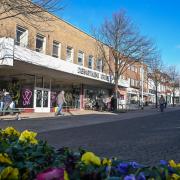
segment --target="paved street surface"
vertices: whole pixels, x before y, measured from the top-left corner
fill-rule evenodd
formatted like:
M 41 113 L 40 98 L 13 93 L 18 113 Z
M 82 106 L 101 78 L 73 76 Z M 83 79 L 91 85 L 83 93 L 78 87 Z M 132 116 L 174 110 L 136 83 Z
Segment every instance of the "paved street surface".
M 39 132 L 39 138 L 46 140 L 52 145 L 57 148 L 64 146 L 67 146 L 76 149 L 80 146 L 96 153 L 101 156 L 106 156 L 111 157 L 115 156 L 125 160 L 134 160 L 146 164 L 158 163 L 160 159 L 164 159 L 168 160 L 173 159 L 180 161 L 180 110 L 174 109 L 169 109 L 164 113 L 157 112 L 156 110 L 139 111 L 119 114 L 113 115 L 115 114 L 96 114 L 80 116 L 59 117 L 55 118 L 39 119 L 16 121 L 0 121 L 0 127 L 3 128 L 7 126 L 13 126 L 20 130 L 29 129 Z

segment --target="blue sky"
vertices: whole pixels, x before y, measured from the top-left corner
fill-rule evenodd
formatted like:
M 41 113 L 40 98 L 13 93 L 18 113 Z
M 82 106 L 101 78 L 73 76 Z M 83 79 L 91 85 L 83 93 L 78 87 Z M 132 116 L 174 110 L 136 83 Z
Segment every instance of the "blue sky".
M 98 26 L 103 23 L 104 18 L 110 18 L 113 13 L 118 11 L 122 9 L 126 11 L 127 15 L 130 16 L 133 21 L 139 28 L 143 35 L 146 35 L 150 37 L 154 40 L 161 51 L 163 62 L 164 60 L 165 65 L 177 65 L 180 71 L 180 0 L 63 0 L 65 7 L 63 11 L 58 14 L 60 17 L 88 33 L 91 34 L 91 26 Z

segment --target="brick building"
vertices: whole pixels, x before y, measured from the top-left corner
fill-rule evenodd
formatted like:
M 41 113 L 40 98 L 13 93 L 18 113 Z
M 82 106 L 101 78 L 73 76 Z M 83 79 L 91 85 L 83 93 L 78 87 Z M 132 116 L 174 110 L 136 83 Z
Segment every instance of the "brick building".
M 12 92 L 17 106 L 31 111 L 40 112 L 50 112 L 55 105 L 55 98 L 59 90 L 64 90 L 66 99 L 70 108 L 83 108 L 99 97 L 106 98 L 110 96 L 112 92 L 113 86 L 109 72 L 108 66 L 103 63 L 103 59 L 96 53 L 96 40 L 92 37 L 79 29 L 64 21 L 48 13 L 47 16 L 52 16 L 55 20 L 47 23 L 38 23 L 39 28 L 30 26 L 28 22 L 17 19 L 10 19 L 0 22 L 1 29 L 0 34 L 0 89 L 4 88 Z M 133 91 L 137 93 L 136 101 L 140 90 L 140 64 L 133 64 L 119 80 L 120 96 L 121 100 L 128 101 L 133 99 Z M 109 48 L 106 45 L 107 53 L 109 52 Z

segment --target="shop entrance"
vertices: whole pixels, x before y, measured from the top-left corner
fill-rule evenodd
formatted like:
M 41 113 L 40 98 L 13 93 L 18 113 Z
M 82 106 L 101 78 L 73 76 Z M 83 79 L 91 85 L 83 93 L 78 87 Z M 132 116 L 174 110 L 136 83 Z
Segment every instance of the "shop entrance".
M 35 88 L 34 91 L 34 108 L 35 112 L 50 112 L 50 89 L 39 88 Z

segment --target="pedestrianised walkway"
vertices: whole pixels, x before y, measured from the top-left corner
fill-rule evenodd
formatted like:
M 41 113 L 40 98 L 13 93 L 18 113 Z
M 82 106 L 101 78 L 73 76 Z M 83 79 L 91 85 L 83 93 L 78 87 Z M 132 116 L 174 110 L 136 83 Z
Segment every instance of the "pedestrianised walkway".
M 1 120 L 0 123 L 0 128 L 4 128 L 8 126 L 12 126 L 20 130 L 24 130 L 27 129 L 32 130 L 38 132 L 46 132 L 54 130 L 62 129 L 66 129 L 76 127 L 86 126 L 96 124 L 106 123 L 111 122 L 129 119 L 141 117 L 149 116 L 157 114 L 161 114 L 157 109 L 153 109 L 147 108 L 149 109 L 131 111 L 124 113 L 115 113 L 91 111 L 81 111 L 71 112 L 73 113 L 66 116 L 62 116 L 54 117 L 54 113 L 50 113 L 46 114 L 46 113 L 41 114 L 35 113 L 31 115 L 26 115 L 24 116 L 25 118 L 19 121 L 11 119 L 12 120 Z M 180 110 L 180 107 L 177 107 L 173 108 L 169 108 L 165 110 L 164 114 L 165 114 L 172 111 Z

